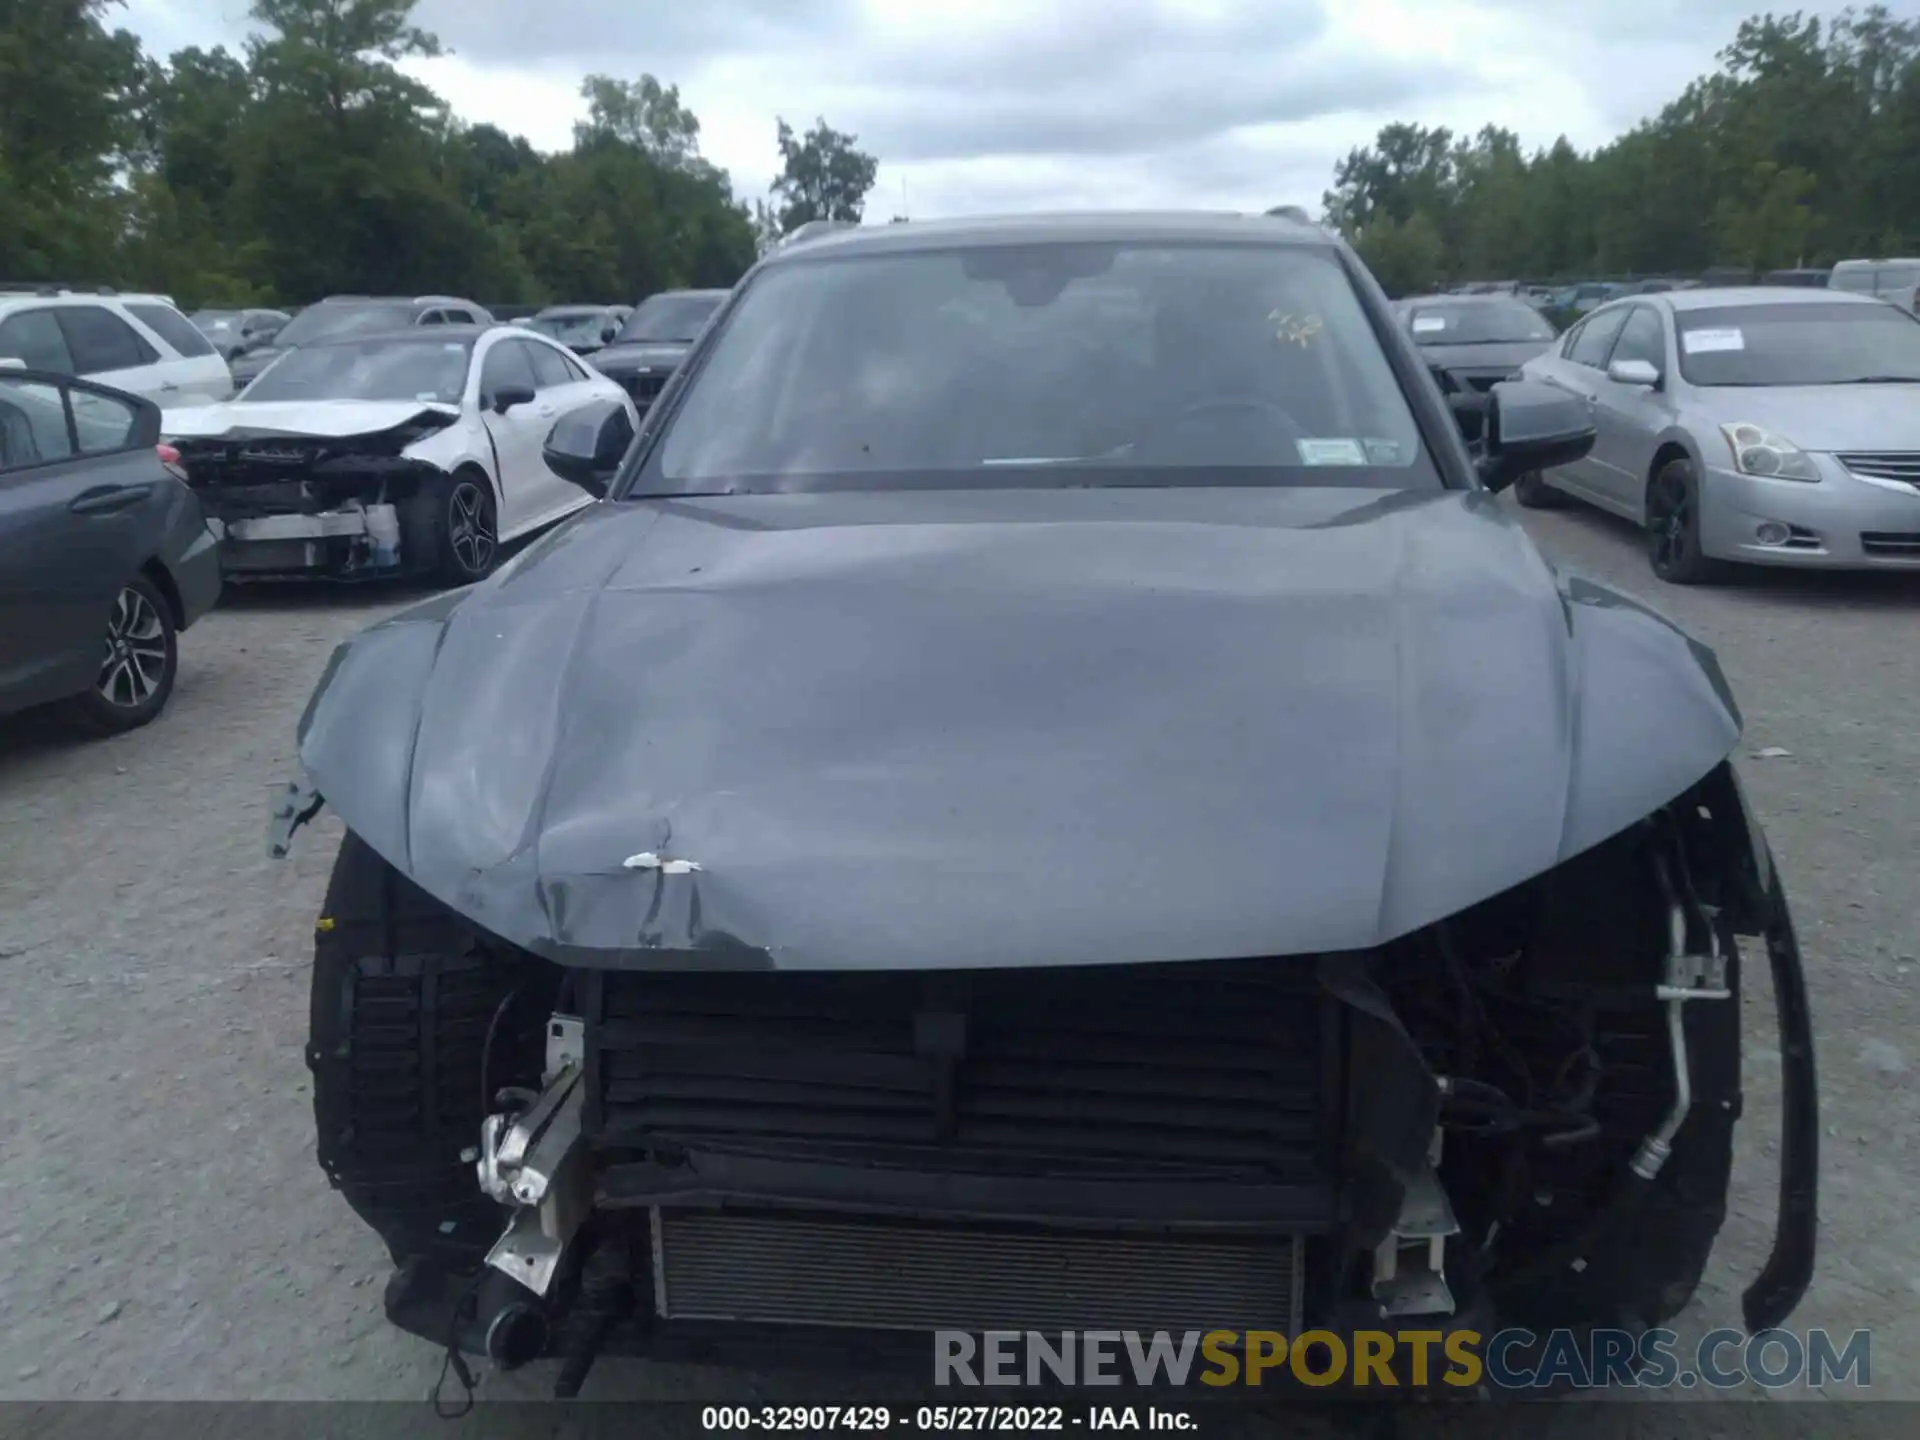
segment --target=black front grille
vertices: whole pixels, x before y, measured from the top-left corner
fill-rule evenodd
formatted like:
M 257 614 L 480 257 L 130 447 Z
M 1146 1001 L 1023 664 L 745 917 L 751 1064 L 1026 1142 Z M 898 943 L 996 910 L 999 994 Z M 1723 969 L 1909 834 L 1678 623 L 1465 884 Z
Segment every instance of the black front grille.
M 1863 551 L 1869 555 L 1920 558 L 1920 532 L 1862 532 L 1861 539 Z
M 1853 474 L 1901 482 L 1920 488 L 1920 452 L 1843 452 L 1836 455 L 1841 464 Z
M 640 407 L 645 408 L 657 397 L 666 384 L 668 376 L 656 374 L 632 374 L 623 378 L 622 382 L 629 394 Z
M 606 973 L 589 1016 L 591 1126 L 604 1146 L 668 1150 L 706 1146 L 756 1154 L 874 1159 L 879 1150 L 972 1170 L 1147 1176 L 1165 1173 L 1301 1178 L 1326 1173 L 1326 1070 L 1335 1051 L 1336 1004 L 1319 989 L 1311 964 L 1277 960 L 1229 963 L 920 973 Z

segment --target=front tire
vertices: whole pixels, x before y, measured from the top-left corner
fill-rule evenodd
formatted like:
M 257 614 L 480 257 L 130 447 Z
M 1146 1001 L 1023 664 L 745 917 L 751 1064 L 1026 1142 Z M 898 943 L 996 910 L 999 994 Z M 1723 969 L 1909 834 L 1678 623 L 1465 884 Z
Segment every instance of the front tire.
M 316 928 L 307 1063 L 313 1074 L 318 1163 L 355 1212 L 383 1238 L 396 1264 L 418 1255 L 466 1264 L 485 1254 L 505 1224 L 504 1211 L 479 1190 L 474 1163 L 462 1156 L 479 1142 L 481 1121 L 499 1087 L 539 1084 L 545 1018 L 552 1000 L 547 968 L 474 929 L 391 868 L 351 831 L 343 839 Z
M 1649 484 L 1645 509 L 1649 565 L 1656 577 L 1675 585 L 1707 584 L 1719 577 L 1724 567 L 1704 554 L 1701 537 L 1699 484 L 1691 461 L 1676 458 L 1660 468 Z
M 1534 510 L 1548 510 L 1564 508 L 1566 501 L 1564 494 L 1547 484 L 1541 472 L 1535 471 L 1522 476 L 1514 483 L 1514 493 L 1519 506 Z
M 116 596 L 107 624 L 101 663 L 91 688 L 64 703 L 64 717 L 76 728 L 99 737 L 122 733 L 150 724 L 164 709 L 176 681 L 178 666 L 178 642 L 171 605 L 152 580 L 140 574 L 128 582 Z
M 410 508 L 403 540 L 406 548 L 427 571 L 450 587 L 470 585 L 486 578 L 498 564 L 499 553 L 497 509 L 491 482 L 479 470 L 463 469 L 424 488 Z

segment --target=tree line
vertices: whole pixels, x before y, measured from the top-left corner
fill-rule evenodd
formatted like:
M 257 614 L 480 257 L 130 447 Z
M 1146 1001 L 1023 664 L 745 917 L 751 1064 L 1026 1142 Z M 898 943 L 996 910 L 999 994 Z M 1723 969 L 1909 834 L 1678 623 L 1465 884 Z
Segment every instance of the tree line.
M 566 151 L 548 155 L 493 125 L 463 123 L 399 62 L 442 52 L 439 40 L 413 24 L 414 0 L 253 0 L 255 30 L 240 51 L 185 49 L 159 61 L 110 21 L 121 0 L 0 0 L 0 281 L 63 280 L 167 291 L 185 304 L 302 303 L 327 293 L 449 291 L 492 302 L 633 298 L 662 288 L 730 285 L 772 239 L 809 218 L 861 219 L 878 162 L 822 119 L 802 133 L 775 117 L 780 172 L 766 198 L 741 201 L 725 171 L 700 155 L 700 124 L 672 84 L 591 74 L 581 85 L 587 111 Z M 1797 12 L 1745 20 L 1711 72 L 1619 140 L 1582 154 L 1565 139 L 1528 154 L 1512 131 L 1489 126 L 1470 137 L 1414 123 L 1393 123 L 1337 163 L 1324 218 L 1350 238 L 1388 289 L 1402 294 L 1465 279 L 1553 280 L 1769 269 L 1920 250 L 1920 26 L 1877 5 L 1824 20 Z
M 1920 246 L 1920 26 L 1877 5 L 1824 20 L 1801 13 L 1759 15 L 1742 23 L 1712 72 L 1698 79 L 1658 114 L 1613 142 L 1583 155 L 1565 140 L 1528 155 L 1511 131 L 1489 126 L 1471 138 L 1415 124 L 1393 124 L 1339 162 L 1324 218 L 1350 238 L 1390 293 L 1414 293 L 1451 281 L 1513 279 L 1541 281 L 1662 275 L 1693 276 L 1718 267 L 1755 272 L 1832 263 L 1843 258 L 1914 253 Z
M 400 61 L 443 53 L 439 40 L 413 23 L 414 0 L 253 0 L 254 31 L 241 50 L 188 48 L 159 61 L 111 20 L 120 0 L 0 0 L 0 281 L 95 283 L 170 293 L 182 304 L 304 303 L 329 293 L 456 293 L 485 302 L 628 301 L 663 288 L 732 285 L 771 239 L 809 218 L 859 219 L 878 163 L 823 120 L 804 132 L 775 120 L 782 169 L 768 196 L 749 205 L 736 196 L 727 172 L 700 155 L 700 124 L 673 84 L 592 74 L 581 85 L 587 112 L 566 152 L 548 155 L 493 125 L 462 123 L 436 94 L 401 71 Z

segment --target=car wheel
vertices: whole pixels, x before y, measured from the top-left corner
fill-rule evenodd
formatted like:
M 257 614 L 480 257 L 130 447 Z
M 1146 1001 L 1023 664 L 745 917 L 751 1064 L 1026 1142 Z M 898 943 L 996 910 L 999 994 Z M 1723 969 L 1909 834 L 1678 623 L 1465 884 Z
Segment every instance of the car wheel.
M 1649 564 L 1656 577 L 1676 585 L 1704 584 L 1715 578 L 1721 568 L 1701 550 L 1699 486 L 1690 460 L 1675 460 L 1662 467 L 1650 482 L 1647 495 L 1646 518 Z
M 1542 510 L 1563 508 L 1566 497 L 1559 491 L 1547 484 L 1542 474 L 1536 471 L 1522 476 L 1515 482 L 1513 487 L 1516 500 L 1524 508 Z
M 151 723 L 164 708 L 174 686 L 178 665 L 177 637 L 170 604 L 152 581 L 142 575 L 130 580 L 117 595 L 109 615 L 99 669 L 90 689 L 65 702 L 65 717 L 78 728 L 101 736 L 122 733 Z
M 424 533 L 417 536 L 434 572 L 448 585 L 461 586 L 475 583 L 490 574 L 498 562 L 499 548 L 496 507 L 491 484 L 477 471 L 461 470 L 440 484 L 429 497 Z

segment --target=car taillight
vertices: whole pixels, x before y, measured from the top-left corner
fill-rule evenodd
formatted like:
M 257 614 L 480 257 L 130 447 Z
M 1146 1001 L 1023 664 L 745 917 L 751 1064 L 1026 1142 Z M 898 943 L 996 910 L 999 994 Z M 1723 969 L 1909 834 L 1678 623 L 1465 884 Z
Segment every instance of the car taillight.
M 179 451 L 173 446 L 163 443 L 156 445 L 156 455 L 163 467 L 172 475 L 183 482 L 188 479 L 187 471 Z

